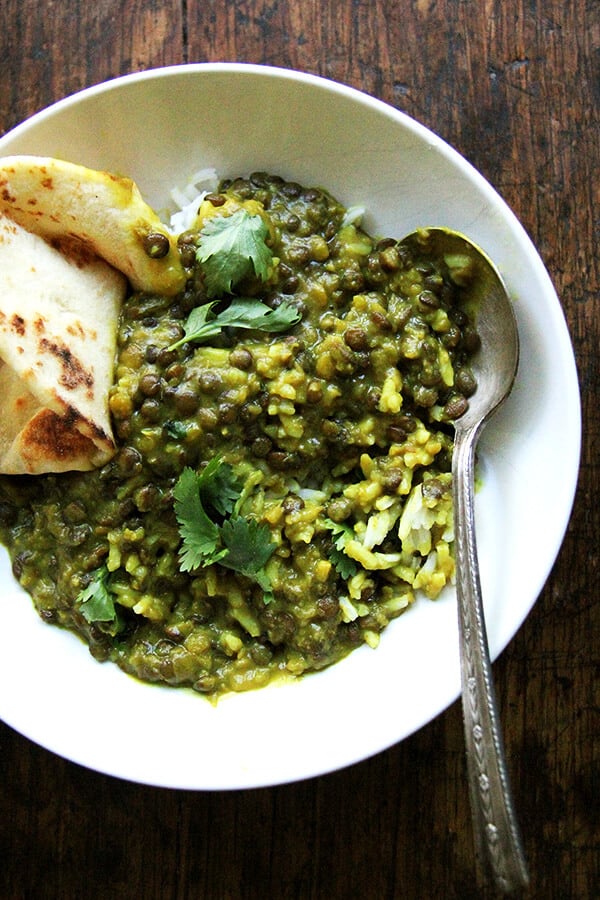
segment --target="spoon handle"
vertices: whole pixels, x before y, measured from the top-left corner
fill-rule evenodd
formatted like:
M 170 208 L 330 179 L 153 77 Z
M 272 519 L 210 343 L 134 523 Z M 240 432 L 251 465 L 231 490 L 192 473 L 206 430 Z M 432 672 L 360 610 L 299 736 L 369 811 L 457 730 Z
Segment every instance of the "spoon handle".
M 465 731 L 467 768 L 478 870 L 482 874 L 489 864 L 498 888 L 506 893 L 527 886 L 529 880 L 527 867 L 512 801 L 492 674 L 482 601 L 474 522 L 474 460 L 478 427 L 457 427 L 453 457 L 453 484 L 455 519 L 455 543 L 464 727 Z

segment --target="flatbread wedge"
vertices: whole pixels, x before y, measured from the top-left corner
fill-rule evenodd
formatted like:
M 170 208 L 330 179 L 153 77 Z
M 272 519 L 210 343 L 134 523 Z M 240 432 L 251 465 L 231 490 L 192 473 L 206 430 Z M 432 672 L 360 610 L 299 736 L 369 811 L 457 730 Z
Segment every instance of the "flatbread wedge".
M 185 274 L 173 237 L 155 212 L 143 199 L 136 185 L 131 179 L 48 157 L 20 155 L 0 158 L 0 210 L 26 229 L 47 239 L 68 250 L 73 246 L 104 259 L 126 276 L 135 290 L 156 292 L 169 296 L 176 294 L 185 287 Z
M 81 253 L 59 251 L 42 238 L 24 228 L 11 218 L 0 213 L 0 396 L 2 400 L 0 423 L 0 472 L 8 474 L 37 474 L 70 470 L 89 470 L 108 461 L 115 451 L 108 408 L 109 391 L 112 384 L 119 311 L 127 290 L 127 281 L 121 273 L 100 259 Z

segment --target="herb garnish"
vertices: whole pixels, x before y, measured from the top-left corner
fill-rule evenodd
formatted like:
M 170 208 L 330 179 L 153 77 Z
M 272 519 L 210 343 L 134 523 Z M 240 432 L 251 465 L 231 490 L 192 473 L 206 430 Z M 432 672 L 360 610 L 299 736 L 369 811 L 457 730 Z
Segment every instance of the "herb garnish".
M 213 301 L 199 306 L 192 310 L 184 326 L 184 336 L 169 347 L 170 351 L 189 341 L 200 342 L 217 335 L 226 327 L 235 327 L 247 329 L 256 329 L 272 333 L 284 331 L 300 320 L 300 315 L 296 308 L 288 301 L 282 302 L 279 307 L 273 309 L 260 301 L 252 298 L 234 298 L 227 307 L 217 314 L 213 314 L 213 308 L 219 301 Z
M 92 579 L 88 585 L 80 591 L 77 600 L 80 605 L 80 612 L 89 624 L 100 624 L 109 626 L 106 630 L 115 635 L 123 626 L 116 608 L 114 598 L 109 586 L 109 580 L 110 574 L 106 566 L 102 566 L 95 571 Z
M 354 537 L 353 529 L 348 525 L 341 523 L 337 523 L 330 519 L 325 519 L 324 525 L 332 532 L 333 540 L 333 546 L 329 554 L 329 557 L 339 575 L 345 580 L 349 579 L 356 574 L 359 570 L 357 563 L 345 553 L 346 542 Z
M 182 541 L 180 556 L 181 571 L 188 572 L 217 562 L 223 566 L 255 580 L 264 591 L 264 602 L 269 603 L 273 598 L 271 586 L 265 567 L 276 548 L 267 525 L 258 523 L 253 519 L 240 516 L 237 510 L 237 503 L 241 496 L 241 487 L 232 467 L 215 456 L 200 473 L 188 467 L 184 468 L 174 487 L 174 508 Z
M 196 257 L 202 268 L 205 278 L 205 284 L 209 298 L 232 292 L 233 287 L 246 277 L 254 274 L 265 282 L 269 276 L 273 261 L 273 256 L 266 242 L 269 231 L 266 223 L 260 215 L 250 213 L 244 209 L 239 209 L 231 215 L 215 216 L 207 219 L 200 233 L 200 243 L 196 253 Z
M 221 531 L 221 538 L 227 549 L 227 555 L 220 560 L 222 565 L 248 577 L 253 578 L 265 590 L 265 604 L 273 599 L 271 584 L 264 567 L 272 555 L 275 549 L 275 545 L 271 540 L 269 527 L 264 523 L 259 523 L 255 520 L 243 517 L 234 517 L 224 521 Z
M 219 536 L 219 526 L 206 513 L 201 498 L 202 476 L 187 466 L 182 472 L 174 488 L 174 509 L 183 543 L 180 555 L 180 568 L 184 573 L 203 566 L 212 564 L 225 554 L 225 549 L 218 550 Z
M 250 297 L 234 297 L 226 307 L 215 313 L 215 307 L 245 278 L 253 274 L 264 282 L 269 278 L 273 267 L 273 255 L 266 242 L 269 232 L 268 226 L 260 215 L 250 213 L 244 209 L 239 209 L 231 215 L 214 216 L 206 220 L 199 236 L 200 242 L 196 252 L 196 258 L 204 276 L 206 292 L 209 298 L 216 298 L 193 309 L 184 326 L 184 336 L 170 346 L 171 351 L 187 342 L 201 342 L 220 334 L 224 328 L 231 327 L 275 333 L 285 331 L 301 318 L 300 312 L 287 299 L 274 309 L 257 299 Z

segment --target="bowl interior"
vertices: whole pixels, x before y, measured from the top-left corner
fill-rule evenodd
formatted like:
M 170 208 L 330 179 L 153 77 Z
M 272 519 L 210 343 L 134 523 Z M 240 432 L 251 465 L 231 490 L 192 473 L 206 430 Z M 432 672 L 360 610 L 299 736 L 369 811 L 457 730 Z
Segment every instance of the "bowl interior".
M 267 170 L 309 185 L 323 185 L 346 204 L 366 207 L 365 227 L 379 235 L 401 237 L 418 225 L 444 225 L 464 232 L 486 250 L 504 276 L 515 305 L 521 340 L 521 364 L 513 394 L 485 431 L 480 447 L 482 487 L 476 498 L 478 539 L 490 648 L 494 658 L 514 634 L 533 605 L 554 563 L 570 513 L 578 470 L 580 430 L 579 396 L 572 350 L 561 308 L 544 265 L 520 224 L 491 186 L 455 151 L 429 131 L 401 113 L 350 88 L 291 71 L 235 64 L 206 64 L 156 70 L 114 80 L 59 102 L 0 138 L 0 153 L 53 156 L 131 176 L 158 211 L 166 207 L 171 186 L 183 186 L 194 171 L 212 165 L 222 177 Z M 321 774 L 365 758 L 410 735 L 458 697 L 460 683 L 455 600 L 452 590 L 433 603 L 424 599 L 387 629 L 376 652 L 364 647 L 331 669 L 297 682 L 226 698 L 214 708 L 192 692 L 141 685 L 112 666 L 95 663 L 79 639 L 39 622 L 28 598 L 15 586 L 5 552 L 0 556 L 0 620 L 4 634 L 26 635 L 27 659 L 23 654 L 23 641 L 5 642 L 0 659 L 0 716 L 23 734 L 67 758 L 106 773 L 149 784 L 196 789 L 236 788 L 274 784 Z

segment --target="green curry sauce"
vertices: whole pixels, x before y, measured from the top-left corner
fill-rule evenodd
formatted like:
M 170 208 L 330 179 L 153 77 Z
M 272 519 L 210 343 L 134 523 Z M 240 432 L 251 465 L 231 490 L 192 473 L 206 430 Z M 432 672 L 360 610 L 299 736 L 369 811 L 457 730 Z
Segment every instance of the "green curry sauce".
M 420 590 L 434 599 L 453 575 L 451 486 L 452 420 L 463 411 L 476 385 L 468 363 L 479 339 L 461 303 L 461 291 L 445 261 L 414 255 L 396 241 L 371 239 L 329 193 L 259 173 L 225 183 L 205 200 L 217 212 L 227 207 L 261 209 L 273 262 L 266 277 L 247 276 L 234 293 L 293 313 L 294 323 L 278 333 L 227 326 L 205 341 L 186 340 L 185 325 L 192 310 L 211 301 L 211 317 L 227 308 L 228 298 L 209 296 L 206 275 L 198 261 L 198 231 L 182 234 L 178 246 L 189 275 L 186 289 L 178 298 L 133 294 L 123 304 L 110 409 L 119 449 L 112 461 L 94 472 L 0 479 L 0 536 L 10 551 L 15 577 L 31 596 L 42 619 L 80 634 L 97 660 L 110 660 L 142 680 L 188 686 L 211 696 L 263 686 L 276 677 L 322 669 L 365 643 L 374 648 L 384 627 L 411 605 Z M 188 524 L 200 564 L 183 566 L 186 513 L 197 519 Z M 180 502 L 183 471 L 188 472 L 194 503 Z M 203 495 L 200 481 L 209 461 L 217 474 Z M 213 536 L 212 552 L 202 550 L 207 532 Z

